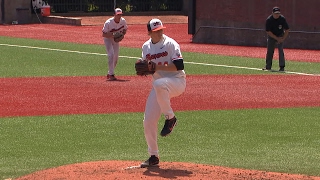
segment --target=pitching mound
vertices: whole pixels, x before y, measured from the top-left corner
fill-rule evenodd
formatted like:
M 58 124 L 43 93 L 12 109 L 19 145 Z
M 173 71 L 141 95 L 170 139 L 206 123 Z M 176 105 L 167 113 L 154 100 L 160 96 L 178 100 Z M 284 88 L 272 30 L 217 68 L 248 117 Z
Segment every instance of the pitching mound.
M 261 171 L 238 169 L 215 166 L 188 163 L 174 162 L 161 162 L 160 167 L 142 168 L 133 167 L 141 162 L 131 161 L 98 161 L 96 162 L 88 162 L 76 164 L 66 165 L 50 169 L 40 171 L 15 179 L 18 180 L 41 180 L 45 179 L 47 180 L 60 179 L 77 180 L 100 179 L 146 179 L 150 180 L 161 179 L 179 179 L 200 180 L 198 179 L 207 180 L 223 180 L 252 179 L 284 180 L 296 180 L 300 179 L 307 180 L 320 180 L 320 177 L 313 177 L 301 175 L 296 175 Z

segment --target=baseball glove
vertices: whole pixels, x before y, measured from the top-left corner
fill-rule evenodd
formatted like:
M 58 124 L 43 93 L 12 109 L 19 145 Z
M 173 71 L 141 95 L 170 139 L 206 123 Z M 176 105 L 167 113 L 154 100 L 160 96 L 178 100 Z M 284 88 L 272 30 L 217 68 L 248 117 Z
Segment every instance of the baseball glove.
M 123 34 L 119 32 L 115 32 L 114 34 L 113 32 L 113 37 L 115 42 L 119 42 L 124 38 L 124 34 Z
M 136 74 L 140 76 L 146 76 L 152 74 L 156 73 L 155 72 L 156 64 L 154 62 L 140 59 L 138 59 L 138 60 L 135 64 L 135 66 Z

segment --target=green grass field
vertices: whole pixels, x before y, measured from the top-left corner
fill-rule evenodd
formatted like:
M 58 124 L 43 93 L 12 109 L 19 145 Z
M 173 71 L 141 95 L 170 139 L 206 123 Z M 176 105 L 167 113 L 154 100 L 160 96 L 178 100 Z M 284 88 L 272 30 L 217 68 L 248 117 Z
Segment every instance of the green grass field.
M 173 135 L 166 138 L 159 138 L 160 155 L 162 161 L 190 162 L 248 169 L 320 176 L 320 120 L 320 107 L 304 108 L 251 109 L 233 110 L 193 111 L 180 111 L 176 113 L 179 118 L 179 123 L 175 130 Z M 143 112 L 137 113 L 48 116 L 16 117 L 0 118 L 0 179 L 13 178 L 40 170 L 63 165 L 89 161 L 108 160 L 134 160 L 141 161 L 147 158 L 147 147 L 144 139 L 142 122 Z M 100 45 L 88 45 L 4 37 L 0 37 L 0 78 L 17 77 L 52 76 L 105 76 L 107 67 L 106 63 L 105 48 Z M 262 74 L 269 75 L 274 73 L 257 70 L 264 66 L 264 59 L 221 56 L 196 53 L 183 52 L 187 74 Z M 121 48 L 120 52 L 121 56 L 116 71 L 117 75 L 135 75 L 133 65 L 136 59 L 141 53 L 141 49 L 131 48 Z M 311 63 L 287 61 L 287 65 L 291 71 L 304 73 L 319 74 L 320 63 Z M 239 66 L 248 68 L 233 68 Z M 204 63 L 212 65 L 194 64 Z

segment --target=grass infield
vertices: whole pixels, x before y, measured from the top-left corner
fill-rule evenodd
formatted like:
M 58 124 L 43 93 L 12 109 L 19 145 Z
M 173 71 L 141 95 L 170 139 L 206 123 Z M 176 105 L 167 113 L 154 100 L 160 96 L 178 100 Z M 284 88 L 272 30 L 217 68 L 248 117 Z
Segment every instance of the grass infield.
M 190 162 L 249 169 L 320 176 L 320 140 L 319 121 L 320 107 L 300 108 L 259 109 L 196 111 L 177 111 L 178 124 L 171 137 L 159 138 L 161 161 L 169 161 Z M 129 113 L 51 116 L 39 116 L 0 118 L 0 179 L 18 177 L 38 170 L 81 162 L 103 160 L 144 160 L 146 156 L 146 146 L 143 133 L 142 118 L 144 114 L 140 113 Z M 105 50 L 103 46 L 53 42 L 27 39 L 0 37 L 1 44 L 0 69 L 0 77 L 69 76 L 104 76 L 106 72 L 106 61 Z M 182 52 L 186 62 L 186 73 L 191 74 L 262 74 L 269 75 L 274 73 L 249 69 L 263 67 L 264 59 L 231 57 L 196 53 Z M 141 53 L 140 49 L 132 48 L 121 48 L 120 53 L 121 57 L 116 71 L 118 75 L 134 75 L 133 65 L 135 61 L 135 57 L 139 57 Z M 319 73 L 320 63 L 291 62 L 287 61 L 287 66 L 293 71 L 308 73 Z M 189 62 L 223 65 L 227 66 L 217 66 L 193 64 Z M 248 68 L 233 68 L 228 66 L 239 66 Z M 163 121 L 159 121 L 159 128 L 163 126 Z

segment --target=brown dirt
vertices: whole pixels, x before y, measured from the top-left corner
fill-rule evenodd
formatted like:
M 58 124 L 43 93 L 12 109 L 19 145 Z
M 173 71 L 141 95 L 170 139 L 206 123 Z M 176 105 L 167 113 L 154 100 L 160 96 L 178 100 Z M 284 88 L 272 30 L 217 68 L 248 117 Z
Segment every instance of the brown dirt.
M 161 16 L 123 16 L 126 20 L 129 25 L 134 24 L 145 24 L 152 18 L 156 18 L 161 19 L 161 21 L 165 24 L 184 24 L 188 23 L 188 16 L 176 15 L 178 16 L 167 16 L 163 15 Z M 81 25 L 98 25 L 102 26 L 106 20 L 113 16 L 94 16 L 90 17 L 82 16 L 84 17 L 79 17 L 77 18 L 81 18 Z
M 172 179 L 205 180 L 263 180 L 320 180 L 320 177 L 315 177 L 300 175 L 294 175 L 290 174 L 261 171 L 250 170 L 229 168 L 217 166 L 198 164 L 174 162 L 161 162 L 160 167 L 140 168 L 135 168 L 131 166 L 139 165 L 139 162 L 131 161 L 98 161 L 96 162 L 88 162 L 77 164 L 67 165 L 45 170 L 39 171 L 29 175 L 18 178 L 15 180 L 82 180 L 97 179 L 120 180 L 128 179 L 132 180 L 141 179 L 155 180 Z
M 7 93 L 5 96 L 0 96 L 0 117 L 29 116 L 61 115 L 66 114 L 98 114 L 128 112 L 143 112 L 144 106 L 141 100 L 146 99 L 151 88 L 150 77 L 122 76 L 116 76 L 120 81 L 111 81 L 105 82 L 105 76 L 86 76 L 82 77 L 45 77 L 23 78 L 0 78 L 0 84 L 3 84 L 2 91 Z M 184 94 L 172 100 L 172 106 L 176 111 L 211 110 L 223 109 L 256 108 L 278 108 L 301 107 L 320 107 L 320 77 L 292 75 L 289 76 L 277 75 L 276 74 L 267 76 L 263 75 L 188 75 L 187 80 L 188 85 Z M 115 88 L 119 93 L 115 96 L 109 93 L 104 92 L 113 92 Z M 268 84 L 268 88 L 265 88 L 265 84 Z M 121 103 L 119 103 L 119 99 L 122 99 Z M 202 86 L 206 84 L 209 86 Z

